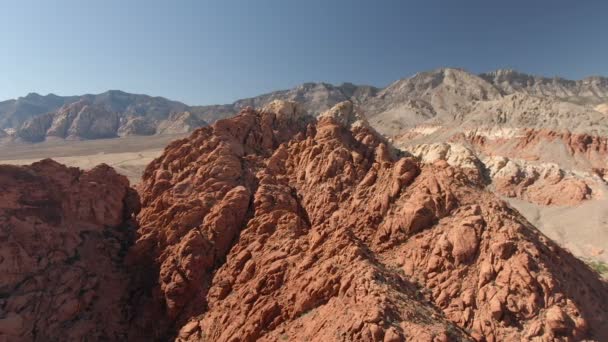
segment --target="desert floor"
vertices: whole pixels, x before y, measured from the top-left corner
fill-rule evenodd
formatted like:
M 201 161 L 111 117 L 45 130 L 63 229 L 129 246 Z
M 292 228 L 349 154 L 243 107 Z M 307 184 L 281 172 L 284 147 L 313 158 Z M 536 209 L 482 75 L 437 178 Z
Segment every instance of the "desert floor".
M 51 158 L 66 165 L 78 167 L 84 169 L 89 169 L 101 163 L 105 163 L 113 167 L 120 173 L 128 177 L 132 185 L 139 183 L 141 175 L 148 163 L 161 154 L 165 146 L 171 141 L 184 137 L 184 135 L 165 135 L 163 136 L 136 136 L 112 139 L 80 141 L 51 141 L 35 144 L 27 144 L 13 143 L 0 146 L 0 164 L 13 164 L 17 165 L 30 164 L 45 158 Z

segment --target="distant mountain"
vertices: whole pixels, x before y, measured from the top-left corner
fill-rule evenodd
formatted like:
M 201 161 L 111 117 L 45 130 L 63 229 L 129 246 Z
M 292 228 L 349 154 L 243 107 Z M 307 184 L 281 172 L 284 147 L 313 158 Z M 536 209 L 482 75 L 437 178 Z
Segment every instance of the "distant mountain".
M 181 102 L 173 101 L 160 97 L 153 97 L 146 95 L 132 94 L 115 90 L 111 90 L 101 94 L 63 97 L 51 94 L 44 96 L 33 93 L 19 99 L 0 102 L 0 128 L 15 130 L 15 137 L 21 140 L 31 142 L 38 142 L 50 138 L 75 139 L 96 139 L 130 135 L 147 135 L 176 132 L 190 131 L 197 127 L 207 125 L 205 121 L 195 117 L 190 117 L 184 127 L 179 127 L 182 114 L 188 111 L 189 107 Z M 168 125 L 174 128 L 167 129 Z
M 478 107 L 478 103 L 486 101 L 497 101 L 516 93 L 554 101 L 571 103 L 591 108 L 596 107 L 596 111 L 607 110 L 600 105 L 608 102 L 608 78 L 596 76 L 574 81 L 561 78 L 549 78 L 529 75 L 511 70 L 499 70 L 478 75 L 456 68 L 442 68 L 416 74 L 396 81 L 384 88 L 347 83 L 337 86 L 325 83 L 306 83 L 292 89 L 277 91 L 251 98 L 238 100 L 231 104 L 192 107 L 191 111 L 201 118 L 210 123 L 233 115 L 246 106 L 260 108 L 274 100 L 298 101 L 309 114 L 316 115 L 342 101 L 349 100 L 362 107 L 369 119 L 371 124 L 385 134 L 392 135 L 415 126 L 440 122 L 462 122 L 470 112 Z
M 581 104 L 597 104 L 608 101 L 608 78 L 597 76 L 588 77 L 581 80 L 570 80 L 558 77 L 550 78 L 525 74 L 509 69 L 501 69 L 491 72 L 482 74 L 479 76 L 494 85 L 504 94 L 511 94 L 517 92 L 523 92 L 530 95 L 546 97 L 551 96 L 570 102 Z
M 37 116 L 25 122 L 17 132 L 17 136 L 25 141 L 34 142 L 39 142 L 51 137 L 67 139 L 95 139 L 116 137 L 119 126 L 120 119 L 118 113 L 107 110 L 104 106 L 91 104 L 85 100 L 81 100 L 77 102 L 63 106 L 56 112 Z
M 231 104 L 221 105 L 202 106 L 192 107 L 192 112 L 202 119 L 210 123 L 220 119 L 232 116 L 239 112 L 243 108 L 250 106 L 254 108 L 260 108 L 274 100 L 295 101 L 302 104 L 304 111 L 311 115 L 315 116 L 322 112 L 327 110 L 342 101 L 349 100 L 355 103 L 360 104 L 364 103 L 378 93 L 379 89 L 371 86 L 361 85 L 355 85 L 351 83 L 346 83 L 336 86 L 325 83 L 305 83 L 294 88 L 272 92 L 255 97 L 238 100 Z
M 593 135 L 608 135 L 608 119 L 605 115 L 608 111 L 608 78 L 596 76 L 574 81 L 561 78 L 549 78 L 529 75 L 510 70 L 499 70 L 479 75 L 475 75 L 460 69 L 445 68 L 417 74 L 411 77 L 394 82 L 362 105 L 370 121 L 375 128 L 387 135 L 398 135 L 414 127 L 427 126 L 441 127 L 452 130 L 505 128 L 545 130 Z
M 31 93 L 26 96 L 15 99 L 0 102 L 0 128 L 17 128 L 26 121 L 36 116 L 56 110 L 67 103 L 77 101 L 78 97 L 76 96 L 72 96 L 64 97 L 51 94 L 44 96 L 35 93 Z
M 399 80 L 378 92 L 377 96 L 366 101 L 363 105 L 371 124 L 385 134 L 396 134 L 405 128 L 414 126 L 430 120 L 436 120 L 451 121 L 462 116 L 474 102 L 501 98 L 500 90 L 476 75 L 467 72 L 461 69 L 445 68 L 416 74 L 412 77 Z
M 96 95 L 68 96 L 30 94 L 17 99 L 0 102 L 0 129 L 17 132 L 16 136 L 27 141 L 40 141 L 45 139 L 47 134 L 39 131 L 54 123 L 62 127 L 69 106 L 77 102 L 87 103 L 87 110 L 93 110 L 104 115 L 116 115 L 118 123 L 112 133 L 102 132 L 77 133 L 78 129 L 59 134 L 52 130 L 48 135 L 52 137 L 87 139 L 111 136 L 167 134 L 174 132 L 188 132 L 200 126 L 234 115 L 247 106 L 260 108 L 274 100 L 295 101 L 301 103 L 304 111 L 314 116 L 343 101 L 351 101 L 363 108 L 371 124 L 384 134 L 397 135 L 415 126 L 445 124 L 450 122 L 461 123 L 467 121 L 471 113 L 481 110 L 485 101 L 505 101 L 504 106 L 509 107 L 509 95 L 520 94 L 548 100 L 575 104 L 586 108 L 570 107 L 570 111 L 584 111 L 605 112 L 608 101 L 608 78 L 596 76 L 574 81 L 561 78 L 540 77 L 503 69 L 477 75 L 455 68 L 443 68 L 416 74 L 396 81 L 382 89 L 371 86 L 348 83 L 333 85 L 325 83 L 306 83 L 290 89 L 277 91 L 220 105 L 190 106 L 163 98 L 127 93 L 115 90 Z M 490 113 L 501 105 L 497 104 L 487 109 Z M 486 123 L 490 124 L 496 120 L 488 116 Z M 534 98 L 521 103 L 526 104 L 535 103 Z M 476 123 L 484 119 L 476 113 Z M 544 108 L 552 105 L 543 104 Z M 534 111 L 534 106 L 528 110 Z

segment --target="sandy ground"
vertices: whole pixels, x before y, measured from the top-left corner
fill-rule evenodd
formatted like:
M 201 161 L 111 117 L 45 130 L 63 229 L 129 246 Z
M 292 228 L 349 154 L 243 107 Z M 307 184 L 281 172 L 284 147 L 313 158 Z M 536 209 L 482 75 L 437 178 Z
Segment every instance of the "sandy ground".
M 143 170 L 152 160 L 161 154 L 164 148 L 169 142 L 183 137 L 183 135 L 164 135 L 166 136 L 130 137 L 112 139 L 81 141 L 55 141 L 36 144 L 8 144 L 0 146 L 0 164 L 11 164 L 18 165 L 29 164 L 45 158 L 51 158 L 63 164 L 84 169 L 89 169 L 101 163 L 105 163 L 113 167 L 120 173 L 127 176 L 132 184 L 139 183 Z
M 569 250 L 578 257 L 587 260 L 594 260 L 608 262 L 608 198 L 604 197 L 583 202 L 579 205 L 574 207 L 542 206 L 516 199 L 504 198 L 511 206 L 517 210 L 542 232 L 554 241 Z

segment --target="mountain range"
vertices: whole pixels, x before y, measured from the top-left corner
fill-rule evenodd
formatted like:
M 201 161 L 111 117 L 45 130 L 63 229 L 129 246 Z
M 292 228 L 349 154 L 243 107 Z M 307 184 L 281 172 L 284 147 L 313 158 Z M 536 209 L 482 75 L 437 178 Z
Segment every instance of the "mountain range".
M 52 94 L 44 96 L 33 93 L 17 99 L 0 102 L 0 129 L 13 134 L 16 138 L 28 142 L 39 142 L 48 138 L 91 139 L 108 138 L 127 135 L 144 135 L 180 133 L 184 130 L 188 131 L 207 123 L 188 113 L 189 107 L 182 103 L 159 97 L 126 93 L 121 91 L 112 90 L 101 94 L 63 97 Z
M 478 102 L 502 100 L 513 94 L 522 94 L 546 99 L 550 101 L 571 103 L 591 110 L 595 107 L 604 108 L 608 100 L 608 78 L 596 76 L 574 81 L 561 78 L 548 78 L 528 75 L 511 70 L 502 70 L 476 75 L 460 69 L 445 68 L 421 73 L 397 81 L 384 88 L 346 83 L 337 86 L 325 83 L 306 83 L 291 89 L 273 92 L 223 105 L 190 106 L 163 98 L 132 94 L 119 91 L 109 91 L 101 94 L 63 97 L 51 94 L 44 96 L 32 93 L 17 99 L 0 102 L 0 128 L 5 131 L 0 136 L 12 133 L 13 137 L 26 141 L 35 142 L 51 137 L 74 139 L 90 139 L 132 135 L 144 135 L 188 132 L 195 128 L 236 114 L 239 110 L 248 106 L 258 108 L 274 100 L 298 101 L 309 114 L 316 115 L 345 100 L 351 101 L 364 109 L 372 124 L 385 134 L 395 134 L 406 128 L 437 121 L 463 120 Z M 66 130 L 57 131 L 56 126 L 66 126 Z M 84 113 L 75 113 L 76 107 Z M 583 110 L 575 106 L 573 110 Z

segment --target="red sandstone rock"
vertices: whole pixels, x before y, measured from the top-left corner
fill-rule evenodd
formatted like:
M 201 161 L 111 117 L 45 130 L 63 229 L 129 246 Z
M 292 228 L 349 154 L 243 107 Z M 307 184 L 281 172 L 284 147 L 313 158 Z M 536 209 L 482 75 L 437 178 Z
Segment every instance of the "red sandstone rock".
M 423 166 L 411 158 L 402 158 L 370 128 L 350 103 L 342 103 L 321 117 L 315 125 L 299 114 L 297 104 L 276 103 L 260 113 L 247 108 L 237 116 L 195 131 L 190 138 L 174 142 L 145 171 L 142 187 L 143 209 L 139 217 L 140 236 L 128 259 L 139 279 L 138 311 L 130 337 L 207 341 L 354 341 L 441 341 L 468 340 L 491 341 L 608 339 L 608 287 L 588 267 L 545 237 L 510 208 L 484 189 L 484 185 L 443 161 Z
M 68 168 L 51 160 L 44 160 L 28 167 L 0 165 L 0 280 L 0 341 L 47 341 L 122 340 L 126 338 L 129 308 L 128 303 L 128 277 L 121 265 L 121 258 L 129 244 L 129 221 L 139 208 L 137 194 L 129 187 L 128 180 L 106 165 L 100 165 L 85 173 L 75 168 Z
M 572 164 L 580 166 L 584 169 L 607 167 L 606 160 L 608 156 L 608 138 L 590 134 L 576 134 L 566 131 L 559 131 L 531 129 L 522 129 L 520 134 L 514 137 L 489 139 L 481 135 L 472 135 L 460 134 L 455 136 L 450 140 L 457 141 L 466 141 L 474 145 L 479 152 L 491 155 L 500 155 L 506 157 L 554 162 L 555 154 L 550 151 L 543 153 L 545 146 L 552 144 L 559 144 L 568 153 L 560 158 L 570 158 Z

